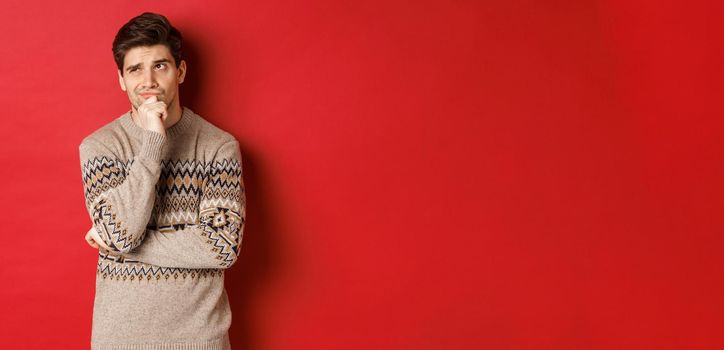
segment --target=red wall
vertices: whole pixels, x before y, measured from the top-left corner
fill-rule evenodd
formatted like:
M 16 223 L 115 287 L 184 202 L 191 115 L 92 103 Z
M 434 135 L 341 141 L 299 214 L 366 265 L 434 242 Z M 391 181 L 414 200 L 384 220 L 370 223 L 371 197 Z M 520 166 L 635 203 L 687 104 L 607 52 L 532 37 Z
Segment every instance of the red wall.
M 0 262 L 0 349 L 82 349 L 89 348 L 96 254 L 82 239 L 90 224 L 84 205 L 77 147 L 83 137 L 128 110 L 128 101 L 118 86 L 110 46 L 116 30 L 129 18 L 145 10 L 164 12 L 189 41 L 189 79 L 182 85 L 183 103 L 241 140 L 249 216 L 240 260 L 226 275 L 233 310 L 232 343 L 236 349 L 714 349 L 724 348 L 722 211 L 724 207 L 721 104 L 724 56 L 721 21 L 722 5 L 695 0 L 673 5 L 666 2 L 534 1 L 366 1 L 161 2 L 81 1 L 45 2 L 4 0 L 0 6 L 0 156 L 0 208 L 3 213 Z

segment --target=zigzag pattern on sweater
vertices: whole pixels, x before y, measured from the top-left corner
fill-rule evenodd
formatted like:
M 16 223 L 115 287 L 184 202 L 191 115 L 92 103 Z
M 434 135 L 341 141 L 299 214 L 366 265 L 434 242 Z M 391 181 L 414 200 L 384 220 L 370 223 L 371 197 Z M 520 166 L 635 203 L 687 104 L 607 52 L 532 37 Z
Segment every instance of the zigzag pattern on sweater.
M 104 279 L 109 279 L 123 281 L 155 281 L 162 280 L 166 281 L 171 280 L 205 278 L 219 277 L 223 276 L 223 270 L 219 269 L 191 269 L 167 267 L 163 267 L 146 264 L 106 253 L 100 253 L 96 273 Z
M 93 214 L 94 227 L 99 230 L 99 234 L 107 238 L 106 241 L 113 242 L 113 246 L 121 250 L 127 249 L 131 246 L 132 242 L 128 237 L 128 233 L 126 228 L 121 227 L 121 222 L 117 220 L 111 204 L 107 203 L 105 199 L 101 199 L 94 205 Z M 145 230 L 142 234 L 140 239 L 142 240 L 145 235 Z
M 161 161 L 161 173 L 156 188 L 156 198 L 148 227 L 156 227 L 162 232 L 171 232 L 177 228 L 198 226 L 210 249 L 216 256 L 220 267 L 229 267 L 238 255 L 242 237 L 242 228 L 245 221 L 245 200 L 241 166 L 238 160 L 223 159 L 215 162 L 204 162 L 192 160 Z M 113 160 L 104 156 L 88 160 L 82 167 L 86 204 L 92 206 L 93 217 L 96 227 L 102 227 L 102 233 L 119 248 L 127 248 L 131 243 L 122 222 L 115 217 L 110 203 L 103 199 L 103 193 L 122 184 L 130 170 L 133 161 Z
M 245 202 L 244 187 L 242 181 L 242 170 L 238 161 L 225 159 L 216 163 L 211 168 L 205 184 L 200 206 L 200 219 L 207 242 L 213 246 L 212 251 L 216 253 L 221 267 L 227 267 L 232 264 L 239 252 L 239 247 L 243 238 L 242 228 L 245 222 Z
M 84 193 L 86 201 L 86 207 L 90 207 L 97 197 L 102 193 L 121 184 L 125 178 L 134 160 L 124 161 L 117 159 L 113 159 L 102 156 L 102 157 L 90 159 L 86 163 L 81 165 Z

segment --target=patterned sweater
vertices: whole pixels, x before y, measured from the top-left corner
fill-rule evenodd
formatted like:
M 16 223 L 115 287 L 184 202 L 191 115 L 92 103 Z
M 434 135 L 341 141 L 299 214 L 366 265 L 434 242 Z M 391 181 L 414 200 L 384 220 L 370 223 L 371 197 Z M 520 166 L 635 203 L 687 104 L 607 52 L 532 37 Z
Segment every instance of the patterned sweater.
M 183 108 L 181 119 L 163 134 L 143 129 L 134 123 L 129 111 L 84 138 L 79 147 L 86 208 L 95 228 L 111 251 L 99 250 L 91 341 L 91 349 L 230 349 L 228 331 L 231 321 L 229 302 L 224 286 L 224 270 L 233 265 L 238 256 L 244 229 L 246 204 L 239 143 L 232 135 L 218 128 L 187 108 Z

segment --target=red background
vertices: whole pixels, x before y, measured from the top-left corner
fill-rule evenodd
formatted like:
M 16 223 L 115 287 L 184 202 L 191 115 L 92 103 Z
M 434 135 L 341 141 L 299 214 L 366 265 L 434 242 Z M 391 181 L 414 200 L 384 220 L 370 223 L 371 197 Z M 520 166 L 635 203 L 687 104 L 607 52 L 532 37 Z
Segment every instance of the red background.
M 186 35 L 190 78 L 182 85 L 183 103 L 240 139 L 249 211 L 241 259 L 226 275 L 233 313 L 232 346 L 242 349 L 723 349 L 722 213 L 724 206 L 721 103 L 724 55 L 721 22 L 722 5 L 700 1 L 661 2 L 595 1 L 273 1 L 236 3 L 211 1 L 157 2 L 3 1 L 0 10 L 0 130 L 2 235 L 0 261 L 0 349 L 85 349 L 90 340 L 96 254 L 82 239 L 90 224 L 83 202 L 78 146 L 83 137 L 125 112 L 130 106 L 118 83 L 110 49 L 113 35 L 124 22 L 145 10 L 162 12 Z

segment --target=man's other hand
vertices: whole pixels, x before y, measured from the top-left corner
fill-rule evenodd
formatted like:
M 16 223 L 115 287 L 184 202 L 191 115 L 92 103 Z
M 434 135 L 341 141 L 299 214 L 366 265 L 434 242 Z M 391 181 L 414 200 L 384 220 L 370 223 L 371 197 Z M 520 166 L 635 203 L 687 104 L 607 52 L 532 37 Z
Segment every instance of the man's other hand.
M 105 244 L 105 243 L 100 237 L 98 233 L 95 228 L 96 227 L 91 226 L 91 227 L 85 236 L 85 239 L 88 244 L 93 248 L 97 249 L 102 248 L 106 250 L 111 250 L 111 248 Z

